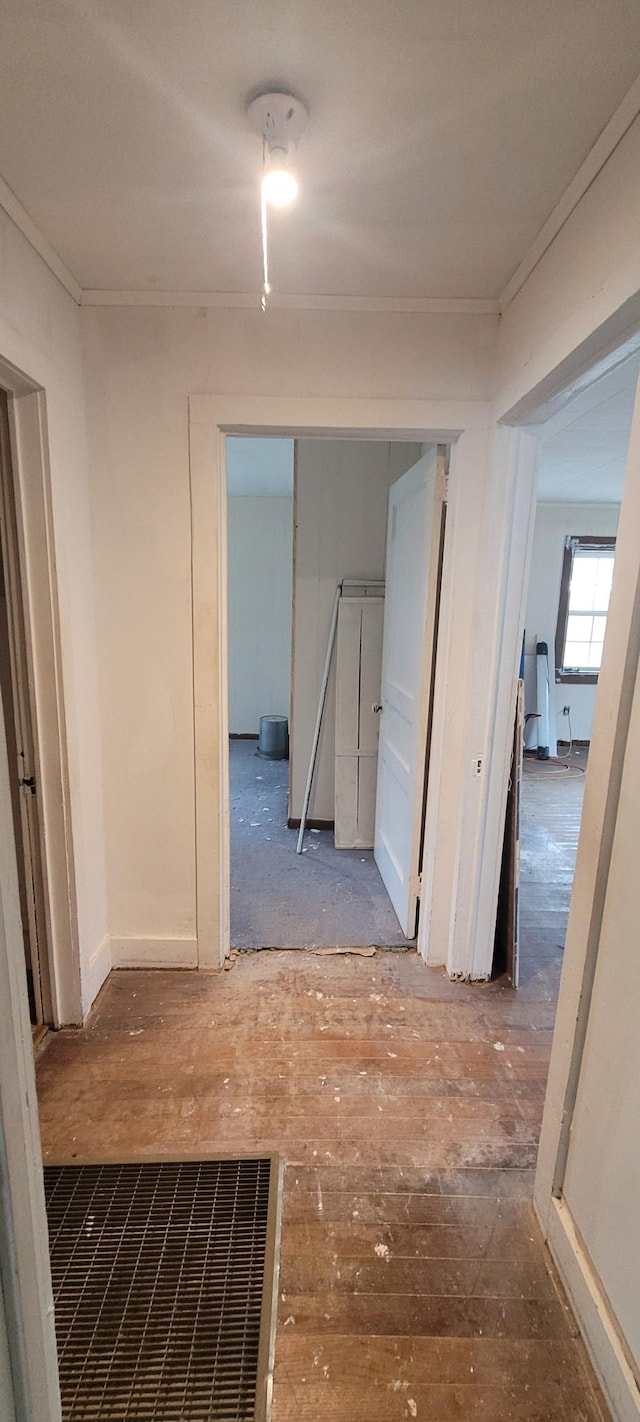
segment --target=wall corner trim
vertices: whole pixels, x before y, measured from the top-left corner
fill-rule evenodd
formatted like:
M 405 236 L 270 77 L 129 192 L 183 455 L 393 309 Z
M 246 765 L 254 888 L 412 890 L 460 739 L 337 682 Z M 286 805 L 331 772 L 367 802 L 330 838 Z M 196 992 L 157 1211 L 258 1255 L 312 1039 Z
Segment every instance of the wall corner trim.
M 112 937 L 110 941 L 111 953 L 111 962 L 113 969 L 132 968 L 196 968 L 198 964 L 197 939 L 193 937 L 158 938 L 154 937 Z
M 82 290 L 79 284 L 50 244 L 44 235 L 2 177 L 0 177 L 0 206 L 75 302 L 80 306 L 82 295 Z
M 602 1288 L 580 1239 L 567 1206 L 563 1201 L 553 1199 L 548 1220 L 547 1243 L 564 1285 L 592 1362 L 616 1422 L 640 1422 L 640 1390 L 626 1356 L 623 1343 L 616 1329 Z
M 230 292 L 191 290 L 150 290 L 83 288 L 73 275 L 4 179 L 0 175 L 0 207 L 26 239 L 77 305 L 93 307 L 206 307 L 222 309 L 260 309 L 260 292 Z M 270 303 L 274 309 L 301 311 L 367 312 L 500 315 L 501 303 L 494 297 L 449 297 L 362 295 L 310 293 L 274 293 Z
M 500 302 L 495 298 L 424 297 L 420 296 L 398 297 L 374 295 L 272 293 L 269 307 L 275 310 L 381 313 L 403 313 L 500 315 Z M 253 309 L 260 312 L 260 292 L 235 292 L 164 290 L 130 290 L 88 289 L 81 292 L 81 305 L 92 307 L 206 307 L 222 309 Z
M 111 941 L 108 933 L 91 955 L 89 959 L 86 977 L 83 982 L 83 1017 L 85 1021 L 104 983 L 108 977 L 112 967 Z
M 499 310 L 503 313 L 516 296 L 572 214 L 640 113 L 640 76 L 633 84 L 613 114 L 554 208 L 502 292 L 499 302 Z

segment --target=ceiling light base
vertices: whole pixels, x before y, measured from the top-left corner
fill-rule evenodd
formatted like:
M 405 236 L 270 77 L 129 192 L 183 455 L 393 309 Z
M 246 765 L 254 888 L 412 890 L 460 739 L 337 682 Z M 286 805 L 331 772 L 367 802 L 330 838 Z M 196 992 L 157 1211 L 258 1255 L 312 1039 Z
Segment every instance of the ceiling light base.
M 248 104 L 247 113 L 250 125 L 254 131 L 264 139 L 270 152 L 274 149 L 287 150 L 292 145 L 296 145 L 306 126 L 308 115 L 307 107 L 302 100 L 287 92 L 277 91 L 259 95 Z

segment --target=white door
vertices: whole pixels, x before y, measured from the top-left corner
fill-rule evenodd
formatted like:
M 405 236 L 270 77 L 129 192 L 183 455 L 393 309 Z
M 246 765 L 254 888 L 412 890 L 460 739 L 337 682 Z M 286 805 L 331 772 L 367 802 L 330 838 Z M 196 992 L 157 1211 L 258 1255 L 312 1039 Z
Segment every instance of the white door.
M 440 446 L 427 452 L 390 490 L 388 513 L 383 654 L 374 857 L 405 936 L 412 939 L 416 932 L 421 826 L 423 807 L 426 747 L 436 618 L 438 566 L 444 492 L 446 450 Z

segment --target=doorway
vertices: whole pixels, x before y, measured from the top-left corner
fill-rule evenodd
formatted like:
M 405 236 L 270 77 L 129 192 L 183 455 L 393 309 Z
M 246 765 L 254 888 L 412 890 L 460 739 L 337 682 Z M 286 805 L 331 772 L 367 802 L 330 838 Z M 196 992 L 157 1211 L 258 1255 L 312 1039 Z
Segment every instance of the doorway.
M 384 595 L 386 543 L 391 504 L 393 539 L 406 507 L 407 519 L 424 518 L 425 588 L 398 585 L 389 606 L 410 598 L 396 613 L 402 646 L 407 644 L 407 618 L 421 645 L 409 650 L 414 662 L 435 634 L 434 594 L 438 579 L 440 526 L 433 542 L 436 448 L 425 463 L 422 446 L 408 442 L 228 436 L 226 443 L 227 487 L 228 692 L 231 870 L 231 945 L 238 948 L 405 947 L 414 941 L 419 864 L 409 884 L 397 878 L 411 852 L 410 842 L 395 857 L 377 827 L 393 838 L 399 826 L 419 843 L 422 794 L 416 807 L 409 788 L 394 784 L 395 766 L 403 763 L 392 736 L 385 741 L 384 795 L 380 791 L 379 725 L 391 722 L 393 674 L 382 694 L 383 626 L 388 658 L 390 641 Z M 422 757 L 421 788 L 424 771 L 432 666 L 432 658 L 416 679 L 416 708 L 402 705 L 401 729 L 421 740 L 421 752 L 407 742 L 400 751 Z M 314 728 L 323 691 L 323 669 L 328 671 L 314 755 Z M 417 604 L 429 595 L 428 629 Z M 400 481 L 414 467 L 415 492 Z M 415 567 L 416 558 L 401 560 L 401 567 Z M 412 676 L 402 676 L 403 686 L 411 688 Z M 445 493 L 438 485 L 439 514 Z M 399 488 L 411 497 L 397 502 Z M 306 828 L 298 845 L 301 817 Z M 262 745 L 261 727 L 271 746 Z
M 516 955 L 515 986 L 543 985 L 554 1004 L 558 992 L 574 876 L 595 704 L 615 561 L 616 541 L 639 364 L 637 356 L 622 362 L 569 401 L 540 428 L 539 472 L 520 673 L 523 711 L 519 841 L 519 951 Z
M 30 676 L 31 654 L 28 638 L 21 559 L 21 541 L 15 487 L 8 396 L 0 390 L 0 684 L 8 753 L 12 820 L 15 839 L 23 945 L 31 1024 L 35 1035 L 52 1023 L 51 986 L 49 972 L 36 765 L 33 703 Z

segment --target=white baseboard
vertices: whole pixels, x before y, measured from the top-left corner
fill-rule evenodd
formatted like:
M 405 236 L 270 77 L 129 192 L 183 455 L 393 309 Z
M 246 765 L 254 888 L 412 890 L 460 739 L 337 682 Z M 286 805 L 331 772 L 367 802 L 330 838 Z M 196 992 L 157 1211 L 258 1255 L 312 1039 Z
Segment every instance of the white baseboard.
M 105 937 L 91 956 L 89 960 L 87 973 L 83 975 L 82 984 L 82 994 L 83 1016 L 86 1017 L 102 986 L 109 974 L 112 966 L 111 943 L 109 936 Z
M 554 1200 L 550 1212 L 547 1242 L 570 1300 L 577 1321 L 615 1422 L 640 1422 L 640 1392 L 599 1282 L 577 1233 L 568 1208 L 562 1201 Z
M 197 938 L 149 938 L 135 937 L 115 938 L 111 937 L 111 959 L 113 968 L 197 968 Z

